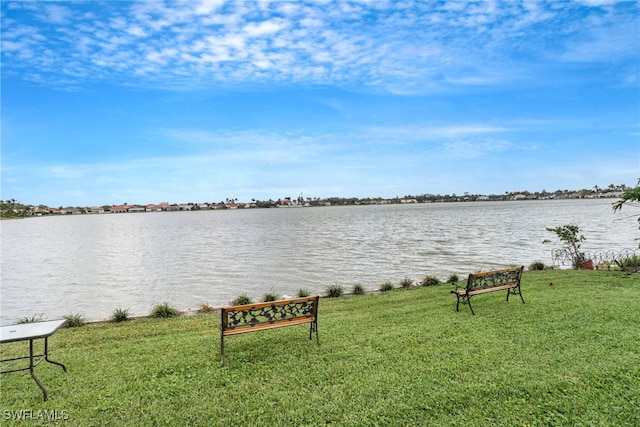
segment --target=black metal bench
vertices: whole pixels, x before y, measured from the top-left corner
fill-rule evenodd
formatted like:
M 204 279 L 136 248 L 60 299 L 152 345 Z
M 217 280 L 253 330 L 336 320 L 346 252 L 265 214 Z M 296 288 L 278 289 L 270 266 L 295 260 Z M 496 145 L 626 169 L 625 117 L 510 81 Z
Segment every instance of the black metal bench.
M 469 274 L 465 287 L 459 287 L 456 283 L 456 289 L 450 292 L 456 294 L 457 300 L 456 311 L 459 311 L 459 303 L 468 304 L 473 315 L 475 314 L 471 304 L 471 297 L 480 294 L 497 291 L 507 290 L 506 300 L 508 301 L 511 294 L 518 294 L 524 304 L 524 301 L 521 291 L 521 279 L 524 266 L 520 266 L 493 271 L 475 273 Z
M 320 345 L 317 320 L 319 296 L 312 296 L 269 302 L 232 306 L 221 309 L 220 335 L 221 343 L 221 352 L 223 363 L 225 363 L 224 338 L 226 336 L 282 327 L 310 323 L 309 340 L 315 332 L 318 346 Z

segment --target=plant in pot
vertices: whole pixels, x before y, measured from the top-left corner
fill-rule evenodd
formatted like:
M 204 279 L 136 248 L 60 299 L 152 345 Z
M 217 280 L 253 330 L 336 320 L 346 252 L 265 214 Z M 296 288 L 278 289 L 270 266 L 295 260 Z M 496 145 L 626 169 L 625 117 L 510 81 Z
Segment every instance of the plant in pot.
M 549 227 L 546 230 L 555 234 L 562 243 L 566 252 L 568 253 L 572 261 L 573 267 L 577 269 L 594 269 L 592 260 L 586 258 L 584 252 L 581 252 L 580 247 L 582 242 L 586 240 L 584 236 L 580 232 L 579 226 L 574 225 L 566 225 L 553 228 Z M 544 240 L 543 243 L 549 243 L 549 240 Z

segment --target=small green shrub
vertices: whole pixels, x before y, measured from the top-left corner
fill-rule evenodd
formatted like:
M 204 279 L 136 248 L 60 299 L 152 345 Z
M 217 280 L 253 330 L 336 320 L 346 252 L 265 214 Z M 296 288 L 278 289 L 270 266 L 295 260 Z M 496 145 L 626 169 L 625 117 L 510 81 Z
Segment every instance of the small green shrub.
M 239 305 L 252 304 L 253 300 L 245 293 L 241 294 L 237 298 L 232 301 L 232 305 Z
M 413 287 L 413 280 L 409 278 L 405 278 L 400 281 L 399 286 L 402 288 L 410 288 L 412 285 Z
M 279 295 L 278 295 L 273 292 L 267 292 L 263 297 L 263 302 L 267 302 L 276 301 L 280 299 Z
M 363 295 L 365 294 L 365 290 L 362 284 L 357 283 L 353 285 L 352 290 L 352 294 L 357 295 Z
M 213 307 L 207 303 L 201 303 L 198 310 L 199 313 L 209 313 L 214 311 L 214 307 Z
M 151 316 L 155 318 L 166 318 L 175 317 L 179 315 L 179 313 L 177 309 L 171 306 L 167 303 L 157 305 L 153 308 Z
M 83 326 L 87 323 L 86 322 L 84 318 L 81 314 L 73 314 L 73 313 L 62 317 L 67 320 L 66 327 L 70 328 Z
M 421 286 L 433 286 L 438 285 L 441 283 L 439 278 L 435 276 L 431 275 L 426 275 L 423 279 L 421 283 Z
M 636 256 L 632 257 L 623 259 L 620 261 L 620 265 L 625 268 L 628 267 L 640 267 L 640 256 Z
M 378 288 L 380 292 L 387 292 L 393 290 L 394 288 L 392 283 L 388 281 L 386 281 L 379 285 L 379 288 Z
M 310 294 L 308 290 L 301 288 L 300 288 L 297 293 L 297 296 L 301 298 L 306 297 L 308 297 Z
M 448 277 L 448 278 L 446 283 L 453 284 L 459 282 L 459 277 L 457 274 L 453 273 Z
M 529 269 L 531 271 L 540 271 L 545 269 L 545 266 L 543 262 L 539 261 L 534 261 L 534 262 L 530 264 Z
M 128 320 L 129 318 L 129 313 L 128 309 L 117 308 L 113 313 L 112 316 L 112 321 L 117 322 L 123 322 Z
M 342 286 L 335 284 L 336 285 L 332 285 L 328 286 L 327 291 L 327 296 L 331 298 L 336 298 L 342 296 L 344 290 Z
M 39 315 L 34 315 L 30 317 L 24 317 L 18 320 L 17 324 L 21 324 L 34 323 L 42 321 L 43 317 L 40 313 Z

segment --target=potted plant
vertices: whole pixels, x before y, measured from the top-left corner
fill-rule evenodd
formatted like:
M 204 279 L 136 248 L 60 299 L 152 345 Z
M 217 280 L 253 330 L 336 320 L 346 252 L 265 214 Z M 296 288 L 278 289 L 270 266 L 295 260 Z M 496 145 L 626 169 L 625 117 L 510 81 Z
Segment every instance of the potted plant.
M 573 267 L 577 269 L 594 269 L 593 260 L 587 259 L 584 253 L 580 251 L 581 242 L 586 241 L 585 237 L 581 234 L 578 226 L 574 225 L 565 225 L 552 228 L 549 227 L 545 229 L 557 235 L 558 239 L 563 243 L 564 249 L 569 255 L 572 261 Z M 546 240 L 542 243 L 549 243 L 549 240 Z

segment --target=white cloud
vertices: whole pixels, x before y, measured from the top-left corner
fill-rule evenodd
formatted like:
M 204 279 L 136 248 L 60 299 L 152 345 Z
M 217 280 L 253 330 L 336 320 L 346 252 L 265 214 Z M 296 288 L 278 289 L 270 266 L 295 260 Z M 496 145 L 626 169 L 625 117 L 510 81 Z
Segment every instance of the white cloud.
M 287 26 L 284 21 L 280 20 L 272 20 L 270 21 L 264 21 L 259 23 L 251 22 L 244 26 L 243 30 L 251 37 L 256 37 L 274 34 L 280 31 Z
M 202 0 L 198 6 L 196 7 L 195 12 L 200 15 L 205 15 L 209 14 L 213 12 L 221 6 L 225 2 L 222 0 Z
M 421 125 L 394 127 L 373 127 L 362 130 L 362 133 L 365 137 L 378 139 L 407 141 L 420 140 L 438 141 L 444 139 L 479 136 L 484 135 L 508 132 L 509 128 L 478 124 L 472 124 L 468 125 L 430 126 Z
M 494 140 L 489 140 L 476 141 L 462 140 L 458 140 L 445 143 L 441 149 L 440 152 L 443 158 L 460 160 L 458 159 L 473 159 L 486 156 L 491 153 L 502 152 L 510 149 L 513 147 L 510 142 L 501 140 Z
M 53 24 L 57 24 L 64 25 L 68 23 L 70 19 L 72 14 L 71 10 L 67 7 L 54 4 L 45 4 L 43 8 L 43 12 L 47 15 L 45 19 L 49 22 Z
M 592 62 L 601 62 L 604 60 L 618 60 L 622 58 L 633 58 L 637 59 L 640 54 L 640 22 L 637 18 L 633 20 L 618 22 L 614 25 L 607 23 L 597 26 L 589 31 L 588 35 L 583 39 L 572 42 L 567 44 L 567 51 L 563 54 L 562 59 L 569 61 Z
M 71 57 L 85 72 L 76 74 L 127 84 L 142 69 L 148 70 L 143 78 L 152 84 L 173 83 L 175 75 L 188 76 L 192 83 L 283 81 L 379 88 L 397 93 L 416 94 L 469 85 L 480 86 L 512 84 L 536 76 L 529 70 L 528 56 L 549 61 L 591 61 L 603 63 L 632 58 L 638 54 L 638 9 L 607 2 L 607 14 L 595 15 L 598 21 L 583 19 L 593 9 L 579 3 L 524 2 L 520 3 L 487 1 L 478 3 L 456 1 L 439 4 L 411 0 L 403 4 L 353 1 L 303 3 L 293 2 L 223 2 L 219 0 L 169 2 L 133 2 L 91 3 L 91 12 L 82 13 L 75 3 L 47 4 L 45 10 L 26 3 L 4 7 L 3 32 L 3 68 L 22 75 L 51 74 L 51 81 L 74 76 L 59 76 Z M 112 55 L 128 61 L 118 62 L 106 59 Z M 44 60 L 37 52 L 54 52 Z M 517 73 L 504 72 L 518 68 Z M 164 56 L 170 52 L 171 61 Z
M 148 34 L 147 33 L 142 27 L 135 25 L 133 25 L 126 29 L 126 32 L 131 35 L 138 37 L 144 37 Z

